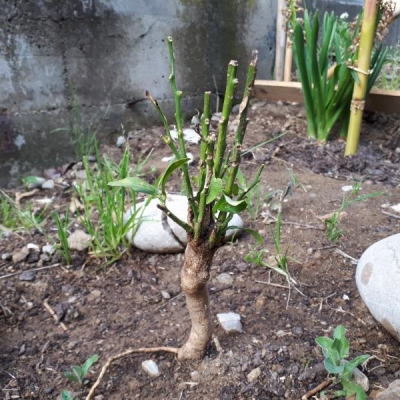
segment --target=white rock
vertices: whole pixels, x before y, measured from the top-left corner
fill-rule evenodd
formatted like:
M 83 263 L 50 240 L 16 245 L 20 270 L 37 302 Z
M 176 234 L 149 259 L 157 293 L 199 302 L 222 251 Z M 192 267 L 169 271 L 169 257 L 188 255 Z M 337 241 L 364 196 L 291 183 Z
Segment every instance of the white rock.
M 142 367 L 144 371 L 148 373 L 151 377 L 157 377 L 161 374 L 157 364 L 152 360 L 147 360 L 142 362 Z
M 86 233 L 82 230 L 76 230 L 69 236 L 67 240 L 69 246 L 71 250 L 82 251 L 87 249 L 91 240 L 91 236 Z
M 163 298 L 167 300 L 171 298 L 171 295 L 166 291 L 161 291 L 161 294 Z
M 33 243 L 28 243 L 26 247 L 30 250 L 38 251 L 40 250 L 39 246 Z
M 225 285 L 232 285 L 233 283 L 233 278 L 230 274 L 226 273 L 221 273 L 212 281 L 215 283 L 217 283 Z
M 42 247 L 42 252 L 50 255 L 54 254 L 56 250 L 52 245 L 48 244 L 47 244 Z
M 240 320 L 240 315 L 236 313 L 230 312 L 228 313 L 223 313 L 217 314 L 217 318 L 224 331 L 228 333 L 232 333 L 237 332 L 241 333 L 243 330 L 242 324 Z
M 376 400 L 392 400 L 396 399 L 400 397 L 400 380 L 398 379 L 389 384 L 389 387 L 384 390 L 381 392 L 376 396 Z
M 359 292 L 364 302 L 377 321 L 396 338 L 400 341 L 400 293 L 399 289 L 400 285 L 400 234 L 396 234 L 375 243 L 366 250 L 358 262 L 356 273 L 356 281 Z
M 53 180 L 51 179 L 47 180 L 41 185 L 42 190 L 43 189 L 53 189 L 55 186 L 55 184 Z
M 261 370 L 259 367 L 254 369 L 247 375 L 247 378 L 248 382 L 253 382 L 257 380 L 260 376 L 261 374 Z
M 345 192 L 349 192 L 353 190 L 353 186 L 351 185 L 344 185 L 346 186 L 342 186 L 342 191 Z
M 137 218 L 141 217 L 141 222 L 134 236 L 132 229 L 127 235 L 127 239 L 136 247 L 144 251 L 154 253 L 170 253 L 183 252 L 187 243 L 187 236 L 186 231 L 169 218 L 167 218 L 161 210 L 157 206 L 159 200 L 153 199 L 141 214 L 141 209 L 145 206 L 145 202 L 137 204 Z M 187 213 L 188 205 L 186 196 L 176 195 L 168 195 L 166 203 L 167 207 L 177 216 L 183 221 L 187 221 Z M 243 227 L 243 221 L 238 215 L 234 215 L 229 224 L 231 226 Z M 238 229 L 231 229 L 227 231 L 226 240 L 229 240 L 233 235 L 238 233 Z M 124 216 L 125 223 L 132 215 L 132 208 Z
M 400 203 L 398 203 L 398 204 L 390 206 L 391 209 L 398 213 L 400 213 Z
M 119 136 L 117 139 L 116 143 L 116 147 L 119 148 L 121 148 L 126 142 L 126 138 L 123 136 Z

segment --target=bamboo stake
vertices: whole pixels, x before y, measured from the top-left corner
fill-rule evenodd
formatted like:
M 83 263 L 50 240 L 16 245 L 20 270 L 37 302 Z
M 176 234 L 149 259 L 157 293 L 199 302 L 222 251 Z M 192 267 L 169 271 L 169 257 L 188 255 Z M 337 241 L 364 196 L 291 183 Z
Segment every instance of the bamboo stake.
M 365 100 L 369 75 L 371 56 L 374 40 L 376 20 L 379 6 L 379 2 L 375 0 L 365 0 L 363 20 L 361 29 L 359 53 L 357 69 L 356 69 L 360 83 L 354 82 L 353 96 L 351 104 L 351 112 L 347 139 L 345 153 L 346 156 L 356 154 L 358 146 Z
M 284 63 L 286 40 L 286 31 L 284 25 L 284 17 L 282 11 L 286 6 L 286 0 L 278 0 L 277 3 L 276 41 L 275 66 L 275 79 L 279 81 L 283 81 L 284 69 Z
M 291 80 L 292 65 L 293 55 L 292 45 L 288 38 L 286 45 L 285 59 L 284 72 L 284 81 L 286 82 L 290 82 Z

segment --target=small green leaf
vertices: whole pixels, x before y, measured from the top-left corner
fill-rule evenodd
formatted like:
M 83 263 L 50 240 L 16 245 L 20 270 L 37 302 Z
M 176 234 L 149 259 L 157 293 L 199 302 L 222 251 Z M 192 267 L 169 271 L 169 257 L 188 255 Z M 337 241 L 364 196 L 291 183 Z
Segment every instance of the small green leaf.
M 66 376 L 69 381 L 77 383 L 80 383 L 80 378 L 76 376 L 76 374 L 70 371 L 67 371 L 63 374 Z
M 332 374 L 339 374 L 343 372 L 344 370 L 344 365 L 335 365 L 335 364 L 330 358 L 326 358 L 324 361 L 324 365 L 327 371 Z
M 222 192 L 223 187 L 223 183 L 222 179 L 213 177 L 211 181 L 206 200 L 206 204 L 209 204 L 215 200 Z
M 159 193 L 157 188 L 156 187 L 137 177 L 129 177 L 121 180 L 114 181 L 108 183 L 109 186 L 120 187 L 130 188 L 134 191 L 139 193 L 143 193 L 155 196 L 158 196 Z
M 81 367 L 81 369 L 84 377 L 85 376 L 86 376 L 89 370 L 92 366 L 92 365 L 98 361 L 99 357 L 97 354 L 95 354 L 93 355 L 87 359 Z
M 214 205 L 213 210 L 213 212 L 219 211 L 224 212 L 229 212 L 235 214 L 236 214 L 244 210 L 247 206 L 247 204 L 245 200 L 243 200 L 237 201 L 229 198 L 229 197 L 225 195 L 220 198 L 220 200 Z
M 248 233 L 252 235 L 254 237 L 258 244 L 262 245 L 264 241 L 262 235 L 261 237 L 260 233 L 250 228 L 243 228 L 236 226 L 229 226 L 228 225 L 227 230 L 234 229 L 243 230 Z
M 166 191 L 165 186 L 168 180 L 172 173 L 190 160 L 189 158 L 183 158 L 177 160 L 170 164 L 164 173 L 160 181 L 162 193 L 165 197 Z
M 63 390 L 65 391 L 62 391 L 61 395 L 61 399 L 64 400 L 74 400 L 72 393 L 69 391 Z

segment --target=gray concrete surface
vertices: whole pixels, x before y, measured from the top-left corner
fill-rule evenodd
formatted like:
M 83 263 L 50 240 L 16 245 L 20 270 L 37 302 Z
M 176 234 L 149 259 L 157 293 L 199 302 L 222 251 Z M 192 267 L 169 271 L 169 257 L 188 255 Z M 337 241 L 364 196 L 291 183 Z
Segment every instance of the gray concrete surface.
M 271 79 L 274 54 L 276 2 L 267 0 L 221 0 L 217 1 L 195 0 L 34 0 L 9 0 L 3 3 L 0 18 L 0 85 L 2 95 L 0 99 L 0 186 L 17 185 L 21 176 L 29 172 L 39 172 L 44 168 L 57 166 L 74 157 L 71 135 L 67 130 L 53 131 L 59 128 L 70 128 L 74 119 L 73 96 L 81 105 L 81 116 L 85 131 L 88 125 L 99 126 L 99 133 L 110 140 L 120 129 L 120 123 L 124 124 L 128 131 L 135 127 L 157 123 L 159 118 L 144 96 L 146 88 L 158 99 L 168 115 L 172 116 L 173 104 L 168 81 L 169 65 L 166 38 L 170 34 L 174 39 L 178 70 L 177 81 L 184 94 L 184 111 L 189 114 L 202 105 L 202 93 L 206 90 L 214 90 L 213 75 L 221 92 L 224 88 L 226 66 L 230 59 L 239 59 L 241 81 L 252 49 L 259 49 L 260 61 L 258 78 Z M 310 4 L 323 10 L 332 8 L 333 1 L 312 0 Z M 340 11 L 349 7 L 339 4 Z

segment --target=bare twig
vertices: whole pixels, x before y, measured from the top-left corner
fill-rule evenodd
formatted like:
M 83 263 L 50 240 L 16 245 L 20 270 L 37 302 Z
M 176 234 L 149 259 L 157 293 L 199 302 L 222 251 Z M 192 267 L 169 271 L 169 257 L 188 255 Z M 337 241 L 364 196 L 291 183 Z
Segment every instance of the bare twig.
M 335 252 L 341 255 L 346 258 L 350 259 L 352 262 L 353 263 L 357 264 L 358 262 L 358 260 L 352 257 L 341 250 L 340 249 L 336 249 Z
M 50 313 L 57 323 L 59 323 L 59 324 L 64 331 L 68 331 L 68 329 L 63 322 L 60 322 L 58 317 L 54 310 L 52 309 L 48 303 L 48 302 L 46 298 L 43 302 L 43 305 L 49 313 Z
M 10 277 L 14 276 L 19 275 L 23 272 L 25 272 L 38 271 L 52 268 L 57 267 L 61 265 L 60 263 L 58 263 L 48 266 L 40 267 L 24 271 L 14 272 L 16 273 L 11 273 L 6 275 L 0 276 L 0 280 Z
M 332 378 L 327 378 L 327 379 L 313 389 L 304 394 L 301 399 L 303 400 L 307 400 L 308 399 L 315 394 L 319 393 L 321 391 L 325 388 L 332 384 L 333 380 Z
M 88 394 L 84 400 L 90 400 L 92 397 L 96 389 L 100 383 L 108 368 L 113 362 L 124 357 L 137 353 L 144 353 L 165 352 L 169 352 L 177 354 L 180 348 L 168 347 L 154 347 L 152 348 L 143 348 L 129 349 L 126 351 L 116 355 L 109 357 L 106 362 L 103 366 L 98 377 L 96 381 L 92 386 Z
M 221 355 L 225 352 L 224 351 L 217 337 L 215 336 L 213 336 L 213 341 L 217 350 L 220 356 Z
M 400 219 L 400 216 L 398 215 L 393 214 L 388 212 L 384 210 L 381 210 L 382 214 L 384 214 L 397 219 Z
M 293 225 L 298 226 L 302 228 L 309 229 L 324 230 L 324 228 L 320 226 L 311 225 L 294 222 L 286 221 L 282 221 L 282 224 L 289 225 Z

